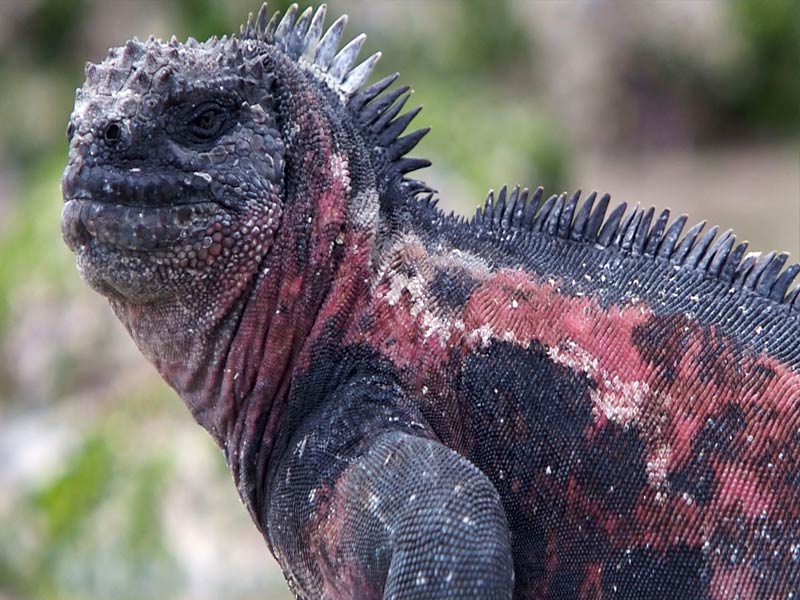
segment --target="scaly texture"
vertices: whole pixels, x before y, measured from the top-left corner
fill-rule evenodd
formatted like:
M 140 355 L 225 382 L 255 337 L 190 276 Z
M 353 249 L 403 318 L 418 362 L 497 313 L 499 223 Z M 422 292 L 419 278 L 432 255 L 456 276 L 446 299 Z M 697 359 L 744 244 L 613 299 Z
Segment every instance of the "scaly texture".
M 541 190 L 501 189 L 470 221 L 440 213 L 427 186 L 408 174 L 430 163 L 406 156 L 428 130 L 403 134 L 419 110 L 403 111 L 409 88 L 392 88 L 396 75 L 364 88 L 378 54 L 356 66 L 363 35 L 339 49 L 345 18 L 324 29 L 325 8 L 301 13 L 294 6 L 282 17 L 261 9 L 234 38 L 131 42 L 88 69 L 68 127 L 71 154 L 63 178 L 63 232 L 85 281 L 105 296 L 138 345 L 222 448 L 244 503 L 280 563 L 293 593 L 302 598 L 795 598 L 800 584 L 800 290 L 790 287 L 799 265 L 786 266 L 787 255 L 748 256 L 731 234 L 695 227 L 682 234 L 687 218 L 610 206 L 608 197 L 555 196 L 543 202 Z

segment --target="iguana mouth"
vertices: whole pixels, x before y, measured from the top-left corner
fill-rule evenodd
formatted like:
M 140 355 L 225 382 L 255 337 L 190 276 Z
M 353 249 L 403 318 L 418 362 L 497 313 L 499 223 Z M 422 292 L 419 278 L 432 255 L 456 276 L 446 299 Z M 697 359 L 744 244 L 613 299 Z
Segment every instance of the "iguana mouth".
M 62 211 L 61 227 L 64 240 L 76 255 L 79 271 L 87 283 L 106 296 L 131 301 L 146 302 L 155 300 L 169 293 L 171 285 L 185 279 L 193 280 L 200 269 L 208 267 L 228 252 L 233 239 L 222 236 L 230 216 L 217 204 L 198 197 L 197 201 L 161 206 L 137 206 L 104 201 L 85 196 L 66 198 Z
M 122 250 L 148 252 L 173 248 L 178 254 L 192 252 L 202 255 L 222 248 L 214 249 L 213 221 L 220 220 L 223 212 L 217 204 L 201 200 L 166 206 L 136 206 L 104 202 L 87 197 L 67 199 L 62 210 L 62 234 L 68 246 L 75 252 L 93 241 Z
M 203 232 L 217 222 L 226 220 L 226 209 L 219 203 L 220 187 L 211 188 L 212 179 L 209 174 L 202 172 L 187 173 L 178 171 L 145 172 L 139 168 L 121 169 L 114 167 L 88 167 L 80 157 L 69 164 L 62 179 L 62 189 L 65 201 L 62 211 L 62 233 L 67 244 L 75 253 L 93 241 L 122 251 L 149 252 L 173 249 L 172 253 L 197 251 L 211 247 L 213 231 L 206 236 Z

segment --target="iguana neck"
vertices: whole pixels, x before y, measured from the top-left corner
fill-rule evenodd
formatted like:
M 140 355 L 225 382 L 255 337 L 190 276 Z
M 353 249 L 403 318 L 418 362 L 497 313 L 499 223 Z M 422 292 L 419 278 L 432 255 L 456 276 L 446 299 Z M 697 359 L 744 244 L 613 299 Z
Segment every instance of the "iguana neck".
M 287 235 L 285 245 L 272 253 L 251 297 L 244 306 L 223 367 L 219 372 L 221 386 L 217 398 L 217 412 L 225 419 L 223 444 L 227 460 L 242 498 L 259 527 L 259 508 L 265 496 L 265 477 L 279 431 L 285 433 L 283 425 L 288 411 L 293 373 L 308 361 L 309 348 L 334 316 L 338 320 L 349 320 L 353 315 L 356 302 L 364 295 L 371 270 L 370 256 L 375 234 L 342 223 L 332 227 L 330 221 L 327 226 L 314 227 L 309 240 Z M 301 228 L 309 213 L 297 210 L 292 216 L 287 232 Z M 308 253 L 301 261 L 295 253 L 306 247 Z M 317 204 L 314 214 L 318 216 L 324 209 Z M 332 200 L 328 194 L 321 202 Z M 330 234 L 336 229 L 340 230 L 334 237 Z
M 265 484 L 263 478 L 287 405 L 293 370 L 302 359 L 304 348 L 333 316 L 346 320 L 368 284 L 371 257 L 378 228 L 378 195 L 368 158 L 357 150 L 361 145 L 342 105 L 334 105 L 304 73 L 282 67 L 279 56 L 270 68 L 276 73 L 274 95 L 286 149 L 281 221 L 276 236 L 255 272 L 230 283 L 241 291 L 225 296 L 231 299 L 223 305 L 214 300 L 214 311 L 204 309 L 203 297 L 169 299 L 158 306 L 137 306 L 112 302 L 113 307 L 139 346 L 169 384 L 178 392 L 196 419 L 222 447 L 242 497 L 255 520 Z

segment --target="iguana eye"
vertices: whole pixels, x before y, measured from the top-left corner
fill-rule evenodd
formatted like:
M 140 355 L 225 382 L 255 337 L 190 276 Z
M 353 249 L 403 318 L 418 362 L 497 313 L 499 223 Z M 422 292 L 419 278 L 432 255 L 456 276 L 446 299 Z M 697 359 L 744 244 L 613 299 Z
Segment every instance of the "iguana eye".
M 186 131 L 189 137 L 193 141 L 203 143 L 207 143 L 215 140 L 225 132 L 227 120 L 227 114 L 224 108 L 217 105 L 207 105 L 200 107 L 196 110 L 192 112 L 187 124 Z

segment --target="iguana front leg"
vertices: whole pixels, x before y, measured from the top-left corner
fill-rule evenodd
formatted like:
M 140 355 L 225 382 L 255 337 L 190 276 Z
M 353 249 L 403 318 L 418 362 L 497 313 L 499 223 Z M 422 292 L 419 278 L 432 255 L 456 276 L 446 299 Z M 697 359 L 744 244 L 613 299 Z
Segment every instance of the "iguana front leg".
M 338 454 L 329 458 L 347 462 L 330 485 L 322 483 L 307 490 L 314 509 L 282 535 L 271 536 L 279 558 L 296 592 L 307 597 L 413 599 L 448 598 L 457 599 L 511 598 L 513 589 L 513 567 L 509 530 L 499 495 L 487 477 L 466 459 L 434 440 L 396 431 L 378 434 L 351 461 Z M 300 461 L 290 461 L 279 488 L 292 481 L 307 481 L 307 470 Z M 272 525 L 281 526 L 272 514 Z

